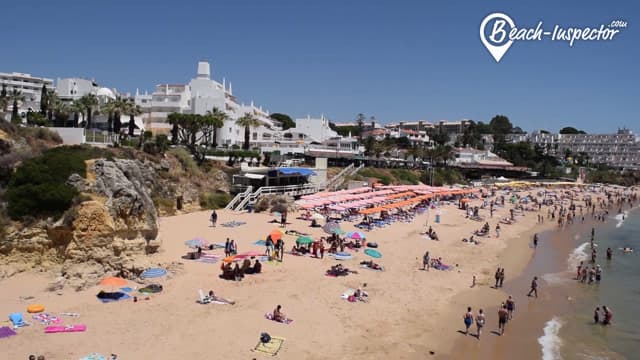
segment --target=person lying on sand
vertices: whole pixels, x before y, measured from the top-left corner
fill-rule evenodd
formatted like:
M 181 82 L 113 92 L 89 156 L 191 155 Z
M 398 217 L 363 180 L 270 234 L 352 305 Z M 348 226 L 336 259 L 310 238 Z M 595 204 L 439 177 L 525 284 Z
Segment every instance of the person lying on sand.
M 218 296 L 216 296 L 213 290 L 210 290 L 207 297 L 204 298 L 207 299 L 210 301 L 215 301 L 233 305 L 235 304 L 235 301 L 228 300 Z
M 373 260 L 368 260 L 370 261 L 363 261 L 359 264 L 364 265 L 369 268 L 375 270 L 382 270 L 382 267 L 379 265 L 373 262 Z

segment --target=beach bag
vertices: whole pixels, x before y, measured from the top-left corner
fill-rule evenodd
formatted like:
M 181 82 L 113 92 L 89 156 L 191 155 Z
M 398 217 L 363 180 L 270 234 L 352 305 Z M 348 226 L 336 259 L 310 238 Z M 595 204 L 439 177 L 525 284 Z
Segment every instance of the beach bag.
M 260 336 L 260 341 L 263 343 L 269 343 L 271 341 L 271 337 L 268 333 L 262 332 Z

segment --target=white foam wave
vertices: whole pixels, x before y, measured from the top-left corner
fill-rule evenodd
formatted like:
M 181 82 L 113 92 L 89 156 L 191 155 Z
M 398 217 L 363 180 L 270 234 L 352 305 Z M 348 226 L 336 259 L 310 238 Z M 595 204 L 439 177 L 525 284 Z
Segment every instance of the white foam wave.
M 587 251 L 588 247 L 590 246 L 590 242 L 584 242 L 579 246 L 571 253 L 569 254 L 568 261 L 568 270 L 571 272 L 575 271 L 580 262 L 588 259 L 589 255 Z
M 562 359 L 560 352 L 560 348 L 562 344 L 562 340 L 559 336 L 559 332 L 561 327 L 562 327 L 562 323 L 560 319 L 556 317 L 554 317 L 547 322 L 544 328 L 544 335 L 538 338 L 538 342 L 541 346 L 543 360 L 558 360 Z
M 629 211 L 625 211 L 622 213 L 618 214 L 613 218 L 617 221 L 616 226 L 616 228 L 620 228 L 624 223 L 625 220 L 628 216 Z
M 561 284 L 570 282 L 571 280 L 566 273 L 560 272 L 562 273 L 551 273 L 545 274 L 541 276 L 544 281 L 548 284 L 553 286 L 554 285 L 559 285 Z

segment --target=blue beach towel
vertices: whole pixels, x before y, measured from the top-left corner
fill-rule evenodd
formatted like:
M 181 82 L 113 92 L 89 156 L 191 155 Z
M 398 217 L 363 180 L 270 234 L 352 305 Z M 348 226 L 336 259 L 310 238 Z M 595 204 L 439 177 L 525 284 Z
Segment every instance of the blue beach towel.
M 17 328 L 29 325 L 25 322 L 24 321 L 22 313 L 13 313 L 9 315 L 9 318 L 12 323 L 13 323 L 13 327 L 16 328 Z
M 128 293 L 134 290 L 130 287 L 123 287 L 119 289 L 122 291 Z

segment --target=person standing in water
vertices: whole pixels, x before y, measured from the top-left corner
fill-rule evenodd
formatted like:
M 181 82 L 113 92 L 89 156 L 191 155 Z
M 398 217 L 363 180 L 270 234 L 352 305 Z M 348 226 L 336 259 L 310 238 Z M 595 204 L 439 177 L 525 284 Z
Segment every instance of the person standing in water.
M 602 308 L 604 313 L 603 318 L 602 324 L 605 325 L 610 325 L 611 323 L 612 317 L 612 313 L 610 309 L 606 306 L 603 306 Z
M 465 335 L 468 335 L 469 329 L 470 327 L 473 323 L 474 319 L 471 307 L 469 307 L 468 306 L 467 311 L 463 317 L 465 326 Z
M 538 242 L 538 237 L 537 232 L 535 235 L 534 233 L 533 242 L 534 248 L 537 248 Z
M 600 313 L 600 307 L 596 307 L 594 311 L 594 323 L 597 324 L 600 322 L 600 316 L 599 311 Z
M 480 309 L 478 314 L 476 317 L 477 335 L 478 341 L 480 338 L 482 329 L 485 324 L 485 316 L 482 309 Z
M 607 248 L 606 252 L 606 256 L 607 260 L 611 260 L 612 258 L 612 250 L 609 246 L 609 248 Z

